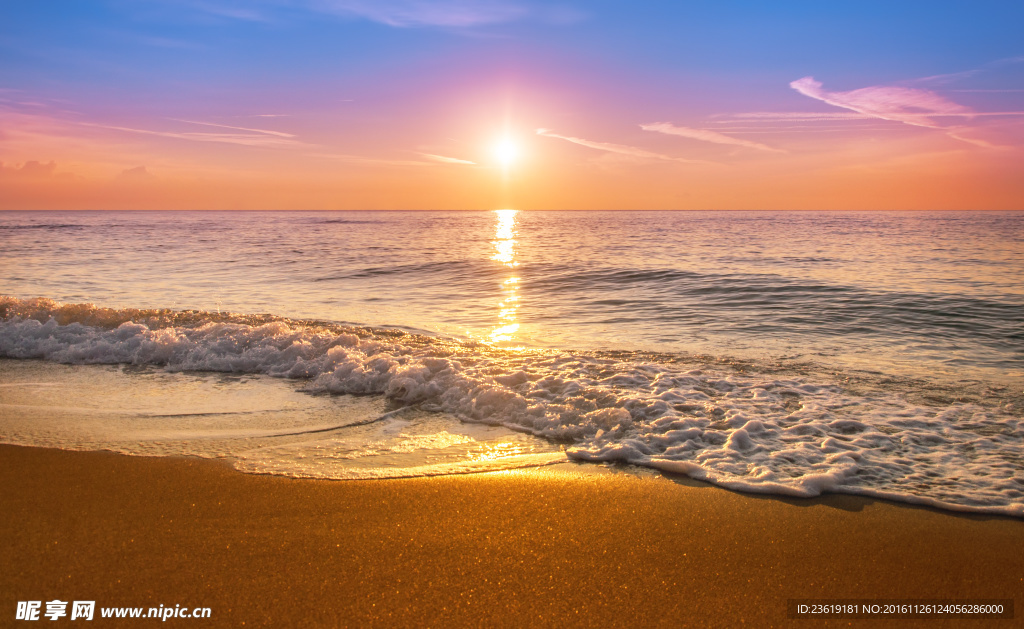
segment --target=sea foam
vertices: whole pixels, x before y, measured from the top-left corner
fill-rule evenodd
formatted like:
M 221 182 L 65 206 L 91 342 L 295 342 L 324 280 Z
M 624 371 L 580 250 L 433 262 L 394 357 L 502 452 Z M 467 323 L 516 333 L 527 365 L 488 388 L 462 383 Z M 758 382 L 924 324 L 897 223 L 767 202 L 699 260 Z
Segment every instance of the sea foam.
M 1004 399 L 927 403 L 910 401 L 912 391 L 878 387 L 851 388 L 826 377 L 729 364 L 690 356 L 625 352 L 514 351 L 397 331 L 215 313 L 103 309 L 38 300 L 0 299 L 0 357 L 42 359 L 71 364 L 126 364 L 159 366 L 171 371 L 206 371 L 257 374 L 296 379 L 305 392 L 383 396 L 394 405 L 453 415 L 464 422 L 501 426 L 563 444 L 569 459 L 641 465 L 743 491 L 808 497 L 830 492 L 861 494 L 958 510 L 1024 516 L 1024 476 L 1021 456 L 1024 434 L 1020 412 Z M 285 463 L 265 458 L 242 469 L 305 476 Z M 472 471 L 453 464 L 423 473 Z

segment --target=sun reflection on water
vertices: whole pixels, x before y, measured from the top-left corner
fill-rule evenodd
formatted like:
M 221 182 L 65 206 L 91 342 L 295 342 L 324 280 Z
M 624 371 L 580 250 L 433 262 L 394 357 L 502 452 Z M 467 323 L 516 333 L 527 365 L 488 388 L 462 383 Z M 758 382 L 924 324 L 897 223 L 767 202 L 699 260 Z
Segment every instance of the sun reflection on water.
M 469 454 L 469 460 L 478 462 L 499 460 L 526 454 L 530 454 L 531 449 L 524 444 L 515 442 L 494 442 L 490 443 L 480 443 L 479 448 Z
M 498 325 L 487 335 L 491 344 L 500 344 L 508 349 L 521 349 L 516 347 L 506 347 L 515 341 L 515 334 L 519 329 L 517 314 L 519 305 L 518 286 L 520 278 L 514 274 L 514 269 L 520 265 L 516 258 L 517 210 L 506 209 L 495 211 L 497 219 L 494 238 L 491 243 L 495 250 L 491 259 L 510 269 L 509 275 L 502 283 L 502 299 L 498 305 Z

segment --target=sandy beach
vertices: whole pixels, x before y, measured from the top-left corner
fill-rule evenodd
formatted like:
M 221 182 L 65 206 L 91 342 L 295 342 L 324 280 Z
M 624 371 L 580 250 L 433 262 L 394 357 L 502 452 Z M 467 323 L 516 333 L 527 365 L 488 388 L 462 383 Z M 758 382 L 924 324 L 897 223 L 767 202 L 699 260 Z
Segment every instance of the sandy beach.
M 581 473 L 568 468 L 387 481 L 321 481 L 241 474 L 222 462 L 0 446 L 4 566 L 0 579 L 5 617 L 11 620 L 18 600 L 96 600 L 98 606 L 210 606 L 210 620 L 172 619 L 172 623 L 210 626 L 711 626 L 817 624 L 787 618 L 787 598 L 1010 598 L 1019 605 L 1024 576 L 1024 522 L 1006 518 L 966 516 L 848 496 L 801 500 L 743 495 L 691 482 L 618 474 Z M 917 620 L 921 626 L 957 625 L 965 620 Z M 972 621 L 971 626 L 1012 626 L 1013 620 Z M 835 625 L 883 622 L 836 620 Z

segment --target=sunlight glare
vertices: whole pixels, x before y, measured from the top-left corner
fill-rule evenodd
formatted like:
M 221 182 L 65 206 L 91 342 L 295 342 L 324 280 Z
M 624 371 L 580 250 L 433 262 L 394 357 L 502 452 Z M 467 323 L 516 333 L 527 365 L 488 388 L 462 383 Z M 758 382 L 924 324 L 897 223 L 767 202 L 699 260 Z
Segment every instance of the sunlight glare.
M 519 151 L 517 146 L 510 139 L 506 138 L 498 143 L 495 148 L 495 155 L 503 167 L 508 167 L 516 161 L 519 156 Z

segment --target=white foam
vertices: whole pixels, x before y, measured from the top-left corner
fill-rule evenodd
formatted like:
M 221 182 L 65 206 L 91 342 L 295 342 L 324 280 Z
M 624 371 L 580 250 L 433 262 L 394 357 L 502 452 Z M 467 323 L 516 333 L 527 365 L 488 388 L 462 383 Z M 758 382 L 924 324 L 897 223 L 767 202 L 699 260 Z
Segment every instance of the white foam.
M 856 493 L 964 510 L 1024 516 L 1024 482 L 1020 460 L 1024 436 L 1021 419 L 1000 408 L 960 402 L 941 407 L 913 404 L 894 392 L 854 394 L 826 381 L 733 372 L 724 368 L 644 356 L 530 351 L 515 352 L 413 335 L 274 320 L 260 325 L 222 321 L 162 327 L 134 321 L 109 321 L 106 326 L 13 317 L 0 323 L 0 356 L 44 359 L 74 364 L 113 363 L 160 365 L 171 371 L 196 370 L 260 374 L 305 380 L 305 391 L 382 395 L 395 402 L 451 414 L 467 422 L 499 425 L 569 445 L 566 455 L 579 461 L 622 461 L 685 475 L 745 491 L 813 497 L 824 492 Z M 321 472 L 263 456 L 253 470 L 316 476 Z M 421 473 L 453 473 L 473 470 L 446 463 Z M 387 476 L 386 472 L 359 471 L 353 474 Z

